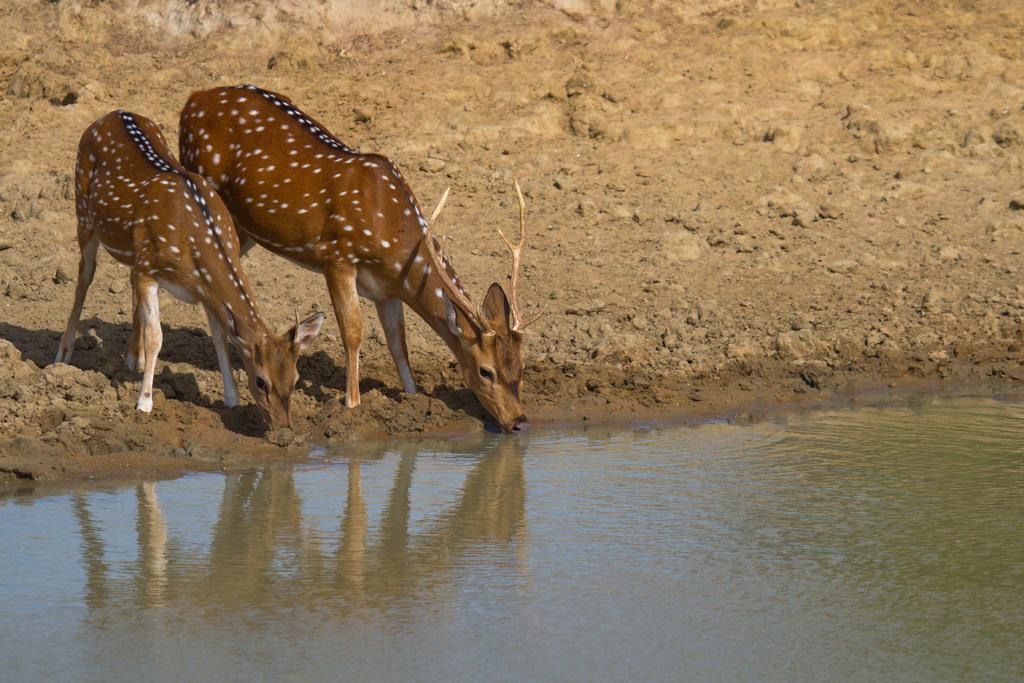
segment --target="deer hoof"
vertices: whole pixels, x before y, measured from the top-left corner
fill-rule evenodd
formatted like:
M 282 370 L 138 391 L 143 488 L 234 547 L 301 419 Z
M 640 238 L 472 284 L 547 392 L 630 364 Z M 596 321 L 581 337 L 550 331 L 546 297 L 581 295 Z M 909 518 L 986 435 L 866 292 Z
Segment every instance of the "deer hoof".
M 136 408 L 138 412 L 151 413 L 153 408 L 153 402 L 152 395 L 142 395 L 138 400 Z

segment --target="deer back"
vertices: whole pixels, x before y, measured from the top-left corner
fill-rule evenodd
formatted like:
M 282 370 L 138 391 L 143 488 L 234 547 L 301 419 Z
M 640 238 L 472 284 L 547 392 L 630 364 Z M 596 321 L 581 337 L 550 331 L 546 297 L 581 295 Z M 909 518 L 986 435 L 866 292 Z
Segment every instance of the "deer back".
M 297 108 L 286 97 L 249 85 L 199 91 L 191 96 L 182 112 L 180 142 L 182 159 L 186 166 L 203 175 L 219 190 L 241 228 L 263 246 L 302 265 L 321 270 L 335 262 L 379 267 L 385 281 L 426 274 L 424 254 L 414 254 L 427 226 L 413 194 L 396 166 L 387 158 L 377 154 L 360 154 L 331 135 L 323 125 Z
M 142 116 L 118 110 L 103 117 L 87 130 L 80 145 L 76 175 L 77 210 L 89 229 L 94 230 L 102 245 L 118 260 L 155 279 L 180 298 L 192 302 L 203 301 L 217 318 L 225 321 L 225 314 L 218 309 L 228 308 L 258 332 L 262 327 L 244 271 L 240 268 L 238 240 L 227 207 L 203 177 L 188 171 L 174 158 L 156 124 Z

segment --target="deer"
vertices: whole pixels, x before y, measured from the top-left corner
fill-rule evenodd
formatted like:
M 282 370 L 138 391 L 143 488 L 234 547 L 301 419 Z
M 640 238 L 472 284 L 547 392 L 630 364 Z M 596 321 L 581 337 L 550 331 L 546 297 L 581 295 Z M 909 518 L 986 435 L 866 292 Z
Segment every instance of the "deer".
M 417 389 L 409 361 L 405 330 L 404 305 L 419 315 L 444 342 L 457 361 L 465 383 L 504 432 L 518 431 L 526 422 L 521 400 L 523 373 L 522 350 L 525 330 L 542 312 L 527 321 L 521 316 L 517 295 L 518 275 L 526 240 L 525 203 L 518 181 L 513 180 L 519 207 L 519 241 L 515 244 L 498 231 L 512 255 L 511 296 L 496 282 L 490 285 L 480 307 L 473 304 L 433 231 L 448 194 L 446 190 L 428 222 L 397 166 L 384 155 L 359 153 L 331 134 L 326 127 L 299 109 L 285 96 L 248 84 L 196 91 L 188 99 L 180 115 L 179 140 L 182 164 L 204 177 L 221 194 L 239 229 L 243 254 L 256 243 L 305 269 L 324 274 L 339 328 L 346 359 L 345 405 L 352 409 L 359 405 L 359 353 L 362 331 L 359 296 L 372 300 L 405 393 L 415 393 Z
M 144 373 L 136 410 L 149 414 L 153 409 L 153 376 L 162 341 L 158 292 L 161 288 L 183 302 L 202 305 L 207 317 L 224 386 L 224 406 L 231 408 L 240 404 L 227 349 L 228 341 L 237 350 L 248 379 L 248 388 L 264 421 L 273 429 L 291 426 L 290 399 L 298 380 L 297 359 L 319 334 L 325 315 L 316 313 L 279 334 L 272 331 L 258 310 L 246 275 L 241 267 L 240 243 L 227 207 L 203 177 L 188 171 L 175 159 L 157 125 L 145 117 L 118 109 L 103 116 L 86 129 L 79 144 L 75 174 L 75 201 L 80 258 L 73 306 L 54 362 L 71 362 L 80 315 L 95 272 L 100 245 L 118 262 L 129 267 L 133 301 L 133 324 L 125 360 L 130 370 Z

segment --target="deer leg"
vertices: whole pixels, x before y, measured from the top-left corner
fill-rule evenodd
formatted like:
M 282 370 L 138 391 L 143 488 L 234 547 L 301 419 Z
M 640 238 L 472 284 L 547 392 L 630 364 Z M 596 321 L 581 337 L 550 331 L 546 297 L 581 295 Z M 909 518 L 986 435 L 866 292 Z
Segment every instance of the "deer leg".
M 230 409 L 239 405 L 239 397 L 228 354 L 226 333 L 216 318 L 207 311 L 207 318 L 216 352 L 218 363 L 222 376 L 224 388 L 224 405 Z
M 389 349 L 406 393 L 416 393 L 416 384 L 409 364 L 404 322 L 404 312 L 403 305 L 400 299 L 395 298 L 376 302 L 377 313 L 385 335 Z
M 247 234 L 240 231 L 238 235 L 240 244 L 240 256 L 245 256 L 256 244 L 255 240 Z
M 359 380 L 359 350 L 362 333 L 362 324 L 356 284 L 357 272 L 355 268 L 326 270 L 325 274 L 332 302 L 336 315 L 346 354 L 346 392 L 345 405 L 350 408 L 357 407 L 360 403 Z
M 77 331 L 77 327 L 88 290 L 94 277 L 99 243 L 98 239 L 91 231 L 86 232 L 79 228 L 79 243 L 81 251 L 76 288 L 73 306 L 54 363 L 69 363 L 73 352 Z
M 136 290 L 143 326 L 143 334 L 145 359 L 142 385 L 136 408 L 140 411 L 148 413 L 152 411 L 153 403 L 152 395 L 154 374 L 157 358 L 162 345 L 162 333 L 159 317 L 159 304 L 158 293 L 159 289 L 156 281 L 147 276 L 133 273 L 133 286 Z
M 139 372 L 143 371 L 144 356 L 143 343 L 143 325 L 139 300 L 137 292 L 133 286 L 132 291 L 133 308 L 132 309 L 132 326 L 128 342 L 127 350 L 125 356 L 125 364 L 130 370 Z
M 138 543 L 146 579 L 146 594 L 150 601 L 159 604 L 167 582 L 167 533 L 166 524 L 153 482 L 144 482 L 137 487 Z

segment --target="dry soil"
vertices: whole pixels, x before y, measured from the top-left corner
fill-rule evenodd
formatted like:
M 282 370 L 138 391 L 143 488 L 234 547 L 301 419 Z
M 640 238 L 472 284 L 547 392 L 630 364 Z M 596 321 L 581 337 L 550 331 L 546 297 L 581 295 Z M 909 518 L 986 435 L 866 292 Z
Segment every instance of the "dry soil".
M 480 407 L 462 384 L 447 352 L 422 321 L 410 320 L 411 357 L 422 394 L 403 396 L 371 306 L 364 303 L 363 406 L 349 412 L 340 403 L 345 371 L 333 315 L 313 350 L 302 359 L 295 433 L 264 434 L 252 406 L 224 410 L 213 348 L 200 310 L 166 298 L 156 410 L 151 416 L 133 411 L 139 378 L 120 363 L 131 321 L 128 271 L 103 256 L 86 307 L 73 366 L 50 366 L 71 302 L 78 260 L 71 181 L 78 137 L 93 119 L 119 107 L 157 120 L 174 145 L 178 112 L 191 90 L 248 81 L 286 94 L 348 144 L 394 158 L 424 204 L 452 185 L 444 226 L 458 271 L 478 298 L 492 280 L 504 281 L 510 264 L 494 230 L 516 226 L 512 176 L 522 179 L 528 202 L 529 239 L 522 301 L 529 312 L 547 306 L 527 345 L 525 398 L 532 423 L 736 413 L 755 405 L 826 399 L 850 388 L 912 382 L 1021 381 L 1023 288 L 1018 275 L 1024 238 L 1024 5 L 1014 0 L 912 3 L 871 0 L 776 2 L 428 2 L 231 3 L 206 1 L 14 1 L 0 10 L 0 479 L 56 479 L 186 467 L 235 467 L 268 457 L 302 457 L 309 443 L 388 434 L 485 428 Z M 244 260 L 265 316 L 283 327 L 297 311 L 331 310 L 323 280 L 258 249 Z

